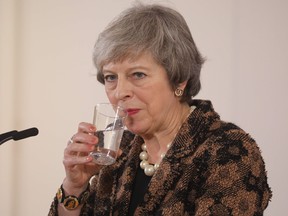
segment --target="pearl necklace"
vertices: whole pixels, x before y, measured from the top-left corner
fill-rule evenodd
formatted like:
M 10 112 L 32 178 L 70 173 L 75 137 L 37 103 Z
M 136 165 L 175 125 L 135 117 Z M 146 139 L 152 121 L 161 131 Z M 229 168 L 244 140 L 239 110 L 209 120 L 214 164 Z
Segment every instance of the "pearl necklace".
M 144 173 L 148 176 L 152 176 L 155 172 L 158 167 L 159 167 L 159 163 L 156 163 L 153 165 L 148 162 L 148 158 L 147 147 L 145 143 L 143 143 L 141 147 L 142 150 L 144 150 L 140 153 L 139 158 L 141 159 L 140 166 L 144 171 Z M 162 161 L 163 157 L 164 158 L 166 153 L 163 153 L 160 156 Z M 170 142 L 167 146 L 167 152 L 170 147 Z
M 159 166 L 159 163 L 156 163 L 153 165 L 148 162 L 148 158 L 147 147 L 145 143 L 144 142 L 141 146 L 142 151 L 139 156 L 140 160 L 141 158 L 140 166 L 144 171 L 144 173 L 148 176 L 153 176 L 153 175 Z M 161 160 L 165 157 L 166 153 L 170 147 L 171 145 L 171 143 L 170 142 L 167 146 L 167 151 L 164 153 L 160 154 Z M 191 106 L 189 114 L 188 113 L 187 117 L 193 112 L 196 107 L 195 106 Z M 179 128 L 180 129 L 181 125 Z

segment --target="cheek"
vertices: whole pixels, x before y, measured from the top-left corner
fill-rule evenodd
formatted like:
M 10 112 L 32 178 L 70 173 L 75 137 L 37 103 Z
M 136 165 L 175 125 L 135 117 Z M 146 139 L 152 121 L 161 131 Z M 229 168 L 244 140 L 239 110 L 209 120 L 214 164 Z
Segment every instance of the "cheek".
M 116 95 L 112 92 L 114 91 L 109 91 L 105 89 L 106 96 L 107 96 L 110 102 L 110 103 L 114 104 L 113 103 L 117 102 L 114 95 Z

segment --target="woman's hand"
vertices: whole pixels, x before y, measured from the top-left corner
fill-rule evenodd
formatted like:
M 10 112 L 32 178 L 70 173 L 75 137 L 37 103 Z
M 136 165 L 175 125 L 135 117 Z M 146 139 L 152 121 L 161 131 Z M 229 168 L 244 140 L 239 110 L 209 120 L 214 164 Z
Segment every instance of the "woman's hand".
M 99 139 L 93 134 L 96 130 L 95 126 L 91 124 L 87 123 L 80 123 L 78 127 L 78 131 L 71 139 L 68 143 L 67 147 L 65 148 L 64 155 L 63 163 L 65 168 L 66 173 L 66 177 L 63 183 L 63 187 L 65 191 L 65 194 L 79 196 L 81 192 L 85 190 L 91 177 L 100 170 L 101 166 L 96 164 L 92 161 L 92 157 L 88 154 L 93 151 Z

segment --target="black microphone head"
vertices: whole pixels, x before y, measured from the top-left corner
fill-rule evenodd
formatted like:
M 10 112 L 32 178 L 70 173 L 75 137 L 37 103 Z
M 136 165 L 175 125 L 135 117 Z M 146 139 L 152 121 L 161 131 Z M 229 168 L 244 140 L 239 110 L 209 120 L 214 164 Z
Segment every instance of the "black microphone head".
M 15 140 L 15 141 L 29 137 L 38 135 L 39 132 L 37 128 L 33 127 L 34 128 L 25 129 L 27 130 L 20 131 L 13 136 L 13 140 Z

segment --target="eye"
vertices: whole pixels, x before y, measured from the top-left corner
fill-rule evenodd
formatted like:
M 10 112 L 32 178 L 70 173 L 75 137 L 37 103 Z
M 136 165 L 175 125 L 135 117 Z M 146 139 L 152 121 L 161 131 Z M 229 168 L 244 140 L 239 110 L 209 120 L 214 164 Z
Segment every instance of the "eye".
M 141 72 L 135 72 L 132 74 L 133 78 L 138 79 L 142 79 L 146 77 L 147 75 L 145 73 Z
M 116 80 L 117 80 L 117 76 L 112 74 L 106 74 L 108 75 L 104 75 L 104 78 L 105 82 L 112 82 Z

